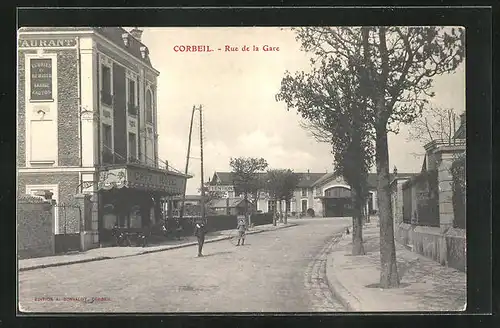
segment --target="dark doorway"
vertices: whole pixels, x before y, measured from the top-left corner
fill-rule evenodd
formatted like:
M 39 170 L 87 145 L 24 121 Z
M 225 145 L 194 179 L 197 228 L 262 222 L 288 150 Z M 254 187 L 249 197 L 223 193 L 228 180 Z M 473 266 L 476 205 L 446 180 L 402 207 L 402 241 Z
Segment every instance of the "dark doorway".
M 305 214 L 307 211 L 307 200 L 302 200 L 301 204 L 302 208 L 302 214 Z
M 348 217 L 352 215 L 352 207 L 351 192 L 348 188 L 342 187 L 333 187 L 325 190 L 324 201 L 324 212 L 326 217 Z

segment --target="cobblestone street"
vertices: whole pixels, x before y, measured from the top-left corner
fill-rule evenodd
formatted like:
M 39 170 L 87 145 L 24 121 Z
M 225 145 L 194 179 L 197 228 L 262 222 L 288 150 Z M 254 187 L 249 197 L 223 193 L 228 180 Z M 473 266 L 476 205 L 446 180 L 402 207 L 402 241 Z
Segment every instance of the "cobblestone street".
M 28 312 L 279 312 L 342 311 L 342 307 L 332 299 L 324 273 L 324 257 L 330 246 L 336 240 L 335 235 L 341 232 L 351 222 L 348 218 L 332 219 L 318 218 L 312 219 L 291 220 L 299 226 L 247 236 L 245 246 L 235 247 L 227 240 L 206 244 L 204 248 L 205 257 L 197 258 L 195 246 L 130 257 L 26 271 L 19 274 L 19 288 L 20 310 Z

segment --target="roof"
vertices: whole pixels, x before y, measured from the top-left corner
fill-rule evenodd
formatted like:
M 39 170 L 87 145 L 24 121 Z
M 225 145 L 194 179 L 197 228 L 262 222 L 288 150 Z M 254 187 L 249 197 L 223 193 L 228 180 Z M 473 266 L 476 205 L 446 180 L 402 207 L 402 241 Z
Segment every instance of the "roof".
M 295 172 L 300 178 L 299 182 L 297 186 L 299 188 L 305 188 L 312 187 L 314 182 L 326 174 L 324 173 L 305 173 Z M 233 185 L 233 172 L 220 172 L 216 171 L 211 182 L 211 186 L 215 184 L 215 178 L 218 177 L 218 184 L 223 185 Z M 266 176 L 268 174 L 265 172 L 259 172 L 258 175 L 262 176 Z
M 140 49 L 141 47 L 146 45 L 136 39 L 127 31 L 121 27 L 94 27 L 93 29 L 98 33 L 104 36 L 117 45 L 131 54 L 135 57 L 143 62 L 149 66 L 152 67 L 149 56 L 145 56 L 143 59 Z M 123 32 L 129 34 L 129 45 L 125 47 L 122 37 Z
M 314 173 L 297 173 L 300 178 L 299 185 L 298 183 L 297 188 L 310 188 L 327 182 L 331 179 L 335 178 L 335 173 Z M 219 180 L 219 184 L 224 185 L 233 185 L 232 172 L 215 172 L 213 177 L 217 176 Z M 394 173 L 390 173 L 389 181 L 392 182 L 395 178 L 399 179 L 410 178 L 413 176 L 420 174 L 418 173 L 397 173 L 395 176 Z M 377 188 L 378 180 L 377 173 L 368 173 L 368 186 L 373 189 Z M 264 175 L 267 173 L 263 172 L 258 174 Z
M 390 173 L 389 176 L 389 181 L 391 182 L 395 179 L 400 179 L 409 178 L 413 176 L 418 175 L 418 173 L 398 173 L 395 175 L 394 173 Z M 377 189 L 378 179 L 377 173 L 368 173 L 368 187 L 372 189 Z M 335 173 L 331 173 L 323 174 L 323 177 L 317 180 L 314 184 L 314 186 L 324 183 L 325 183 L 336 177 Z
M 227 206 L 227 199 L 214 199 L 209 203 L 209 207 L 216 208 L 226 208 Z M 236 207 L 241 204 L 245 200 L 242 198 L 229 198 L 229 207 L 232 208 Z M 249 204 L 253 204 L 249 201 L 248 202 Z
M 38 32 L 71 31 L 80 32 L 82 31 L 95 32 L 106 38 L 138 59 L 149 67 L 153 68 L 148 55 L 143 59 L 140 49 L 143 46 L 148 47 L 144 44 L 136 39 L 127 31 L 121 27 L 21 27 L 20 32 Z M 129 34 L 129 45 L 125 46 L 122 36 L 123 32 Z
M 299 188 L 311 188 L 316 182 L 317 181 L 327 174 L 329 173 L 296 173 L 298 174 L 300 178 L 299 182 L 297 186 Z

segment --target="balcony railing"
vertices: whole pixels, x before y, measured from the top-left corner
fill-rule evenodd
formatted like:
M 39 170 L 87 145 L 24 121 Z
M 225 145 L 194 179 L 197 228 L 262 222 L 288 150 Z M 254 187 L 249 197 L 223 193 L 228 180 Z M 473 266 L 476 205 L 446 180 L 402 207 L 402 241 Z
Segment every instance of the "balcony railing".
M 131 103 L 128 103 L 128 114 L 131 115 L 137 116 L 138 112 L 138 108 L 135 104 Z
M 128 163 L 135 164 L 141 164 L 141 161 L 135 156 L 130 156 L 128 160 Z
M 113 104 L 113 95 L 110 94 L 110 93 L 103 91 L 101 91 L 101 99 L 102 103 L 107 105 L 112 106 Z
M 156 161 L 146 157 L 146 160 L 141 159 L 140 156 L 127 156 L 129 157 L 122 156 L 108 149 L 102 151 L 101 165 L 126 164 L 137 164 L 148 167 L 153 168 L 164 170 L 170 170 L 177 171 L 171 168 L 168 164 L 168 162 L 164 162 L 160 160 Z

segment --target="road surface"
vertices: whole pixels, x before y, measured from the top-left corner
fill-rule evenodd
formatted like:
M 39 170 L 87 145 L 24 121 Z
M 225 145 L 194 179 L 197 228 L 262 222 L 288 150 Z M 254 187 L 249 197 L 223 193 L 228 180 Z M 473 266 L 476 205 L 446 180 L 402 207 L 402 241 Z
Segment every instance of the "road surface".
M 205 244 L 202 258 L 196 257 L 197 248 L 193 246 L 151 254 L 20 272 L 19 277 L 19 302 L 21 310 L 27 312 L 317 312 L 327 312 L 344 311 L 339 303 L 335 301 L 329 290 L 324 273 L 325 258 L 334 236 L 343 231 L 350 222 L 349 218 L 316 218 L 292 220 L 297 226 L 248 236 L 244 246 L 236 247 L 227 240 Z

